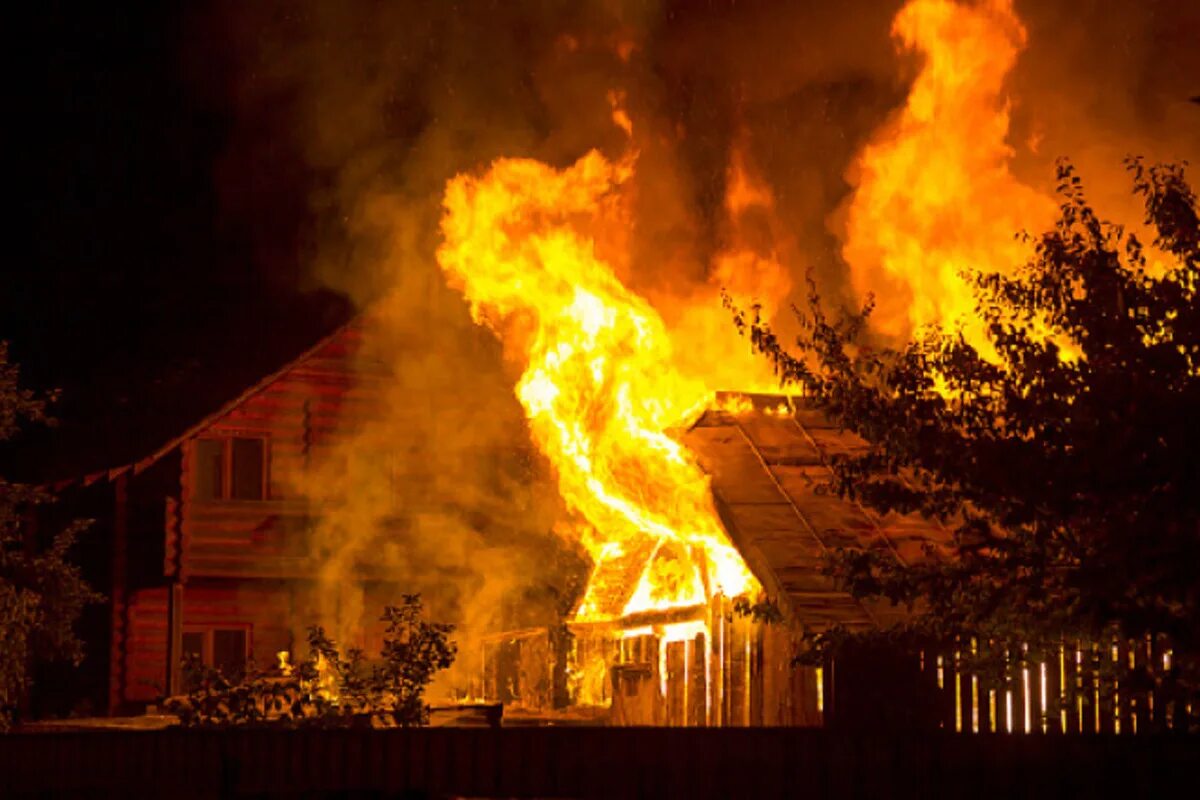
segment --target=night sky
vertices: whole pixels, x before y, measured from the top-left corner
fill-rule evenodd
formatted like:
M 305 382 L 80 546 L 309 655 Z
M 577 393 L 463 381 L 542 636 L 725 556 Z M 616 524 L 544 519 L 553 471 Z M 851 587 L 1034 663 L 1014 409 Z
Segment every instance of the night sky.
M 0 332 L 31 389 L 62 389 L 55 431 L 33 429 L 0 448 L 0 474 L 16 479 L 53 480 L 122 465 L 149 453 L 337 327 L 353 314 L 350 302 L 317 282 L 312 265 L 328 254 L 344 205 L 384 164 L 414 194 L 433 199 L 449 174 L 501 155 L 529 155 L 562 164 L 616 136 L 605 94 L 616 58 L 580 57 L 577 75 L 544 68 L 568 31 L 585 43 L 600 19 L 588 3 L 291 3 L 210 1 L 186 5 L 38 3 L 13 20 L 9 158 L 18 180 L 9 190 L 14 238 L 0 295 Z M 700 206 L 719 206 L 726 156 L 736 125 L 748 124 L 791 230 L 814 258 L 837 249 L 824 220 L 849 190 L 842 176 L 851 156 L 905 94 L 905 78 L 886 32 L 899 0 L 855 3 L 852 12 L 821 3 L 666 0 L 626 8 L 647 43 L 641 80 L 652 82 L 665 130 L 686 131 L 678 147 Z M 1176 121 L 1194 113 L 1197 6 L 1189 0 L 1113 4 L 1098 0 L 1018 1 L 1033 43 L 1016 71 L 1015 137 L 1029 108 L 1042 109 L 1061 135 L 1044 155 L 1092 156 L 1116 170 L 1129 149 L 1176 158 L 1196 147 Z
M 13 81 L 17 91 L 16 140 L 9 153 L 19 175 L 12 228 L 20 245 L 10 252 L 0 314 L 0 338 L 10 341 L 10 357 L 22 365 L 25 385 L 35 389 L 61 388 L 55 432 L 32 430 L 4 448 L 3 474 L 18 479 L 56 478 L 117 465 L 148 453 L 195 420 L 298 353 L 349 316 L 349 304 L 331 292 L 303 287 L 304 232 L 309 224 L 302 161 L 282 147 L 266 149 L 252 167 L 226 163 L 231 137 L 254 134 L 240 129 L 229 100 L 231 63 L 218 41 L 206 41 L 205 26 L 169 4 L 137 4 L 120 10 L 105 4 L 44 3 L 31 10 L 18 35 L 23 70 Z M 229 214 L 229 193 L 254 213 Z

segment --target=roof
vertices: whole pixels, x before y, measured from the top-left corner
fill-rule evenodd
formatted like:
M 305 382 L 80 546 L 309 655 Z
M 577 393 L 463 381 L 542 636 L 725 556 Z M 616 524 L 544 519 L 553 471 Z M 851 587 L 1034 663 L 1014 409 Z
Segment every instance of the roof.
M 922 557 L 924 542 L 945 541 L 946 531 L 919 517 L 890 515 L 884 519 L 857 504 L 822 490 L 830 479 L 829 458 L 836 453 L 849 453 L 866 446 L 864 441 L 834 425 L 803 398 L 745 394 L 751 406 L 737 413 L 721 410 L 707 410 L 682 437 L 711 477 L 718 509 L 735 544 L 771 596 L 780 598 L 797 621 L 817 627 L 839 624 L 863 628 L 898 618 L 904 612 L 885 602 L 866 604 L 837 589 L 821 569 L 824 555 L 843 546 L 883 549 L 906 564 Z
M 811 626 L 840 624 L 864 628 L 899 617 L 902 612 L 884 603 L 867 604 L 837 589 L 821 569 L 825 554 L 843 546 L 884 549 L 906 564 L 921 557 L 924 543 L 946 541 L 946 532 L 922 518 L 892 515 L 883 519 L 857 504 L 821 490 L 830 477 L 829 457 L 863 448 L 866 443 L 847 431 L 838 429 L 804 398 L 730 393 L 718 396 L 718 408 L 705 411 L 681 436 L 710 476 L 717 508 L 735 546 L 772 597 L 780 599 L 794 619 Z M 252 399 L 290 371 L 314 358 L 362 325 L 361 316 L 344 325 L 142 459 L 53 486 L 56 490 L 72 484 L 88 485 L 132 472 L 135 476 Z M 618 617 L 652 553 L 649 549 L 599 564 L 590 603 L 598 614 Z
M 136 475 L 146 470 L 187 441 L 201 434 L 215 422 L 240 407 L 305 362 L 319 356 L 347 334 L 361 329 L 364 319 L 361 314 L 323 337 L 315 344 L 279 368 L 270 373 L 235 397 L 166 442 L 154 451 L 139 460 L 51 484 L 50 488 L 56 492 L 74 485 L 88 486 L 102 480 L 111 481 L 126 473 Z

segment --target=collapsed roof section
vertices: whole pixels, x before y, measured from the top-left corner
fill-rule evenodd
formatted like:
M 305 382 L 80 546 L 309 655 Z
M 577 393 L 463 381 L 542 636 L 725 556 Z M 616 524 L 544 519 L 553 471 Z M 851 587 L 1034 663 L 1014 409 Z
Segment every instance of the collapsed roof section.
M 825 554 L 845 546 L 880 549 L 907 564 L 922 558 L 924 543 L 946 541 L 947 531 L 917 516 L 878 515 L 827 490 L 831 476 L 829 457 L 862 449 L 866 443 L 848 431 L 839 429 L 804 399 L 767 395 L 719 395 L 716 407 L 705 412 L 681 437 L 711 478 L 718 510 L 732 539 L 771 597 L 777 599 L 794 621 L 817 629 L 840 624 L 859 629 L 894 621 L 906 612 L 886 602 L 864 603 L 837 589 L 831 579 L 821 573 Z

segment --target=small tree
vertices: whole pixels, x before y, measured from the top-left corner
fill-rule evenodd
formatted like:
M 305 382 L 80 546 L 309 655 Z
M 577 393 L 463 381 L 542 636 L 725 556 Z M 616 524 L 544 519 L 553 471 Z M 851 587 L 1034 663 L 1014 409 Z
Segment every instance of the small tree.
M 51 500 L 50 495 L 35 487 L 12 483 L 0 478 L 0 730 L 7 730 L 29 685 L 29 666 L 39 660 L 65 659 L 78 664 L 83 656 L 83 646 L 73 630 L 83 606 L 103 599 L 85 583 L 78 568 L 68 561 L 69 549 L 88 523 L 77 521 L 56 535 L 48 548 L 40 549 L 24 523 L 34 506 Z M 55 395 L 41 397 L 19 386 L 19 367 L 9 362 L 7 344 L 0 341 L 0 442 L 12 437 L 24 421 L 50 423 L 46 408 Z
M 812 285 L 796 354 L 789 353 L 757 315 L 734 310 L 735 320 L 788 384 L 798 385 L 830 418 L 868 441 L 866 452 L 832 458 L 833 489 L 879 512 L 919 513 L 948 527 L 953 536 L 948 549 L 908 565 L 879 550 L 840 550 L 826 569 L 858 598 L 884 597 L 913 610 L 905 623 L 873 635 L 915 642 L 989 641 L 1038 661 L 1050 657 L 1064 638 L 1096 642 L 1153 640 L 1173 651 L 1169 669 L 1124 671 L 1132 689 L 1163 680 L 1200 707 L 1200 336 L 1200 236 L 1196 200 L 1180 166 L 1147 167 L 1133 158 L 1127 164 L 1158 248 L 1175 262 L 1165 268 L 1150 264 L 1137 237 L 1096 217 L 1069 162 L 1059 165 L 1060 216 L 1054 229 L 1034 240 L 1034 258 L 1011 275 L 983 274 L 971 277 L 993 355 L 983 356 L 956 331 L 934 330 L 898 349 L 868 345 L 869 302 L 860 312 L 829 319 Z M 835 650 L 852 635 L 836 629 L 815 639 L 816 653 Z

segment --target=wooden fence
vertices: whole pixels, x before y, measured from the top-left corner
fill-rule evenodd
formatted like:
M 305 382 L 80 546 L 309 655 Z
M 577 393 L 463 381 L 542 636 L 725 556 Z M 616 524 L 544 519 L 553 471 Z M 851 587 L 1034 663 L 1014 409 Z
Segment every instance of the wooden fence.
M 1181 735 L 1069 737 L 844 732 L 812 729 L 694 729 L 614 728 L 444 729 L 409 730 L 70 732 L 0 736 L 0 796 L 263 797 L 302 794 L 306 796 L 587 798 L 594 797 L 712 798 L 831 797 L 896 798 L 923 797 L 1173 797 L 1194 781 L 1200 757 L 1200 739 Z
M 1069 641 L 1041 659 L 1022 651 L 1005 651 L 991 654 L 1005 664 L 1003 677 L 990 679 L 963 669 L 967 647 L 979 652 L 979 643 L 964 644 L 962 650 L 922 656 L 921 669 L 938 688 L 942 729 L 968 732 L 1072 734 L 1087 733 L 1133 734 L 1195 728 L 1197 711 L 1185 696 L 1170 688 L 1171 652 L 1159 641 L 1148 637 L 1143 641 L 1117 640 L 1103 644 Z
M 823 720 L 827 726 L 858 730 L 926 730 L 982 734 L 999 733 L 1043 735 L 1132 735 L 1200 731 L 1200 709 L 1194 705 L 1195 697 L 1178 684 L 1171 652 L 1158 641 L 1113 641 L 1102 645 L 1070 642 L 1041 655 L 1022 648 L 1005 650 L 971 642 L 956 648 L 925 651 L 918 658 L 885 644 L 850 644 L 823 670 Z M 970 665 L 988 663 L 991 668 L 975 673 Z

